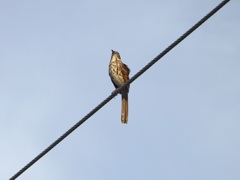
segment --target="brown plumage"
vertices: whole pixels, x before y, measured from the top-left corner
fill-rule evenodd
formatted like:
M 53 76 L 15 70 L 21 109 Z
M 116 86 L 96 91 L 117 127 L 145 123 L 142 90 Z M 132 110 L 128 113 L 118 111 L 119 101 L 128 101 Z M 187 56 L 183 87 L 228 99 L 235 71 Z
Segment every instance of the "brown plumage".
M 109 65 L 109 75 L 111 79 L 113 84 L 114 84 L 115 88 L 117 88 L 121 86 L 126 83 L 129 79 L 129 77 L 130 69 L 123 63 L 122 63 L 120 55 L 117 51 L 113 51 L 112 49 L 112 54 L 111 59 Z M 128 86 L 125 88 L 120 92 L 122 96 L 122 107 L 121 122 L 125 124 L 129 123 L 128 122 L 128 98 L 129 86 Z

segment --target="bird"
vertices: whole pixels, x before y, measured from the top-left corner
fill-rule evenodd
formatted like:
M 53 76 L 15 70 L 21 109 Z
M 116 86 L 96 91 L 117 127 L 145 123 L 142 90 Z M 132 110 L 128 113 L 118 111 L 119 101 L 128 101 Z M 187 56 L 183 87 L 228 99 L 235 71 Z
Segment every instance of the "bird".
M 112 53 L 109 65 L 109 75 L 113 84 L 117 90 L 117 88 L 118 88 L 127 82 L 129 79 L 130 70 L 127 65 L 122 62 L 121 59 L 119 52 L 112 50 Z M 121 121 L 123 124 L 127 124 L 128 122 L 128 94 L 130 86 L 129 85 L 125 87 L 120 93 L 122 97 L 122 104 L 121 117 Z

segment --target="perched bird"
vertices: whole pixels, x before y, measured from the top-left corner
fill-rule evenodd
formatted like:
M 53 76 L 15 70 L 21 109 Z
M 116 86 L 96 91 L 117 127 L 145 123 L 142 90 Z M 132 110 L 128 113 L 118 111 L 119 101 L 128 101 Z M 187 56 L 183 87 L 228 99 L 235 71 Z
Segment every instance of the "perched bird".
M 126 83 L 129 79 L 129 76 L 130 70 L 127 65 L 124 64 L 121 60 L 120 54 L 116 51 L 112 50 L 112 54 L 109 65 L 109 75 L 114 86 L 117 88 L 121 86 Z M 122 123 L 127 124 L 128 122 L 128 97 L 129 87 L 131 86 L 128 86 L 125 88 L 120 92 L 122 96 L 122 104 L 121 121 Z

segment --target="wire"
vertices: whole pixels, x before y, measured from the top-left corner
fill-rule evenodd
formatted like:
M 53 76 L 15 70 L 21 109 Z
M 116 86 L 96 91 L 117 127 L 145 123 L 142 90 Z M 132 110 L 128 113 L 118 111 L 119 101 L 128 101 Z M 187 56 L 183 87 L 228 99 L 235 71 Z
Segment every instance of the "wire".
M 227 3 L 231 0 L 224 0 L 217 6 L 199 21 L 181 36 L 163 51 L 156 57 L 151 61 L 137 73 L 127 82 L 122 86 L 117 89 L 109 96 L 98 105 L 85 116 L 80 120 L 73 126 L 62 135 L 43 151 L 32 160 L 20 170 L 13 176 L 9 180 L 14 180 L 29 168 L 41 158 L 45 155 L 58 144 L 76 129 L 106 104 L 114 97 L 124 88 L 128 85 L 130 84 L 140 76 L 152 66 L 166 54 L 177 45 L 182 41 L 195 30 L 200 26 L 214 14 L 219 10 Z

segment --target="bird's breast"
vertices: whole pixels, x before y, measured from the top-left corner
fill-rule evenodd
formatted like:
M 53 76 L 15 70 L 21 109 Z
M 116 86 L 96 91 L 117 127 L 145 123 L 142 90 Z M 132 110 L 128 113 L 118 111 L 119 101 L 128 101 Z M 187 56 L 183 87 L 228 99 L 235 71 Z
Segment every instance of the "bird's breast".
M 124 83 L 124 82 L 121 70 L 119 66 L 120 66 L 118 62 L 116 61 L 112 61 L 114 62 L 110 62 L 109 69 L 109 74 L 113 82 L 118 86 L 122 86 Z

